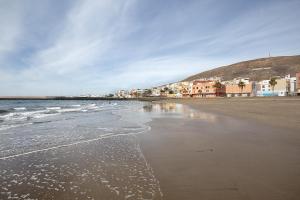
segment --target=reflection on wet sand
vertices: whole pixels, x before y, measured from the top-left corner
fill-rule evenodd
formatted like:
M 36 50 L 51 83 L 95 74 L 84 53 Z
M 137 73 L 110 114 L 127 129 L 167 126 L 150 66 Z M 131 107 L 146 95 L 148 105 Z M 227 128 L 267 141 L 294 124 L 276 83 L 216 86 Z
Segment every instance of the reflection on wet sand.
M 217 118 L 217 116 L 213 114 L 204 112 L 197 110 L 195 110 L 187 106 L 181 104 L 175 103 L 154 103 L 143 106 L 143 110 L 145 112 L 149 112 L 153 113 L 155 117 L 161 117 L 165 116 L 162 114 L 167 114 L 169 118 L 170 117 L 186 118 L 202 120 L 208 122 L 216 122 Z

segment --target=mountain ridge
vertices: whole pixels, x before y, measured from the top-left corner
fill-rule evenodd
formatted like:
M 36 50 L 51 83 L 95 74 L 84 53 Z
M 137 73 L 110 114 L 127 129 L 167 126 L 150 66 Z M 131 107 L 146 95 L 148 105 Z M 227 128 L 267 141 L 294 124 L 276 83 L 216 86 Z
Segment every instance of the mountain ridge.
M 224 80 L 230 80 L 241 77 L 245 78 L 249 78 L 254 81 L 259 81 L 265 79 L 269 79 L 275 76 L 284 76 L 291 73 L 291 76 L 295 76 L 296 72 L 300 72 L 300 55 L 296 55 L 294 56 L 282 56 L 261 58 L 257 59 L 244 61 L 224 66 L 219 67 L 190 76 L 182 81 L 190 81 L 203 78 L 220 77 Z

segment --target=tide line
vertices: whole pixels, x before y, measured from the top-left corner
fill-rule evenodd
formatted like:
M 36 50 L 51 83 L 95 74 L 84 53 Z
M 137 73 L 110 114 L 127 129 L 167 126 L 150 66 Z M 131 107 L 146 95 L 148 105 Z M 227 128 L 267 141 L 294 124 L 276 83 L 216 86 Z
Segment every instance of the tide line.
M 32 154 L 47 151 L 62 148 L 71 146 L 85 143 L 89 143 L 95 141 L 104 139 L 112 137 L 123 136 L 134 135 L 142 133 L 147 131 L 151 129 L 152 128 L 148 126 L 147 129 L 136 133 L 131 133 L 115 134 L 111 133 L 105 134 L 100 137 L 92 139 L 81 141 L 76 142 L 68 144 L 51 147 L 43 149 L 31 151 L 23 153 L 13 155 L 9 156 L 1 157 L 0 160 L 5 160 L 18 157 Z

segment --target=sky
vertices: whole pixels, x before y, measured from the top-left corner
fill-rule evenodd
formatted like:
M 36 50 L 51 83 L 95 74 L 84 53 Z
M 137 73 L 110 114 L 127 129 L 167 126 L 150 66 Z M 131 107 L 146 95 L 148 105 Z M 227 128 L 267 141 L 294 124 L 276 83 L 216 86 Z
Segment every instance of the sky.
M 300 55 L 300 0 L 228 0 L 224 1 L 214 0 L 84 0 L 0 0 L 0 96 L 59 95 L 103 94 L 114 92 L 119 89 L 144 88 L 160 85 L 181 80 L 193 74 L 224 65 L 256 58 L 267 57 L 270 51 L 271 56 L 292 55 Z

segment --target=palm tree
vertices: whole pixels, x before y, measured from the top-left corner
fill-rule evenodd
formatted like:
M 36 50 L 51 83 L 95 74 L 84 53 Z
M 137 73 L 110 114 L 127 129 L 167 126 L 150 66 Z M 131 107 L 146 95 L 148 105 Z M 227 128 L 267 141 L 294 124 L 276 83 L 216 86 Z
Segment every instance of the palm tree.
M 222 84 L 218 81 L 214 83 L 216 84 L 213 85 L 214 88 L 216 88 L 216 96 L 219 96 L 219 92 L 222 87 Z
M 238 84 L 239 89 L 240 87 L 241 94 L 242 94 L 244 86 L 245 87 L 246 86 L 244 82 L 240 80 Z
M 274 88 L 277 83 L 276 78 L 274 77 L 270 79 L 269 84 L 271 85 L 272 89 L 273 97 L 274 95 Z

